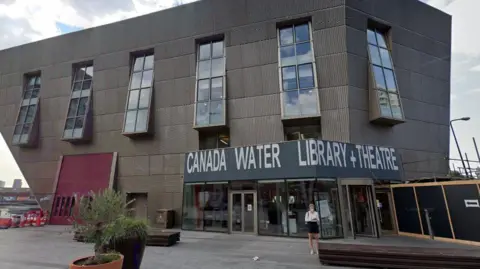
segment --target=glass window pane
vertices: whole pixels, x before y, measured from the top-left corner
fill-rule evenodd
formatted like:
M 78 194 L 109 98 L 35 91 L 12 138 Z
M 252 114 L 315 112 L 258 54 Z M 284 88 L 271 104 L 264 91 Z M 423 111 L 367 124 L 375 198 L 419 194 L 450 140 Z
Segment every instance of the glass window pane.
M 75 118 L 71 118 L 67 119 L 65 127 L 66 131 L 67 130 L 73 129 L 75 125 Z
M 75 74 L 75 81 L 82 81 L 84 77 L 86 69 L 84 68 L 77 68 Z
M 224 122 L 223 111 L 223 101 L 211 101 L 210 104 L 210 124 L 216 125 L 217 124 L 221 124 Z
M 378 46 L 385 48 L 387 48 L 385 37 L 384 35 L 377 32 L 376 34 L 378 43 Z
M 63 136 L 65 138 L 73 138 L 73 129 L 67 129 L 69 130 L 65 130 Z
M 15 129 L 14 130 L 14 134 L 16 135 L 21 134 L 23 127 L 23 126 L 21 123 L 20 125 L 16 125 Z
M 68 113 L 68 117 L 74 117 L 76 116 L 77 108 L 79 100 L 80 99 L 76 98 L 70 101 L 70 104 Z
M 307 43 L 297 44 L 296 46 L 296 50 L 297 60 L 298 64 L 308 63 L 313 61 L 311 46 L 311 43 L 309 42 Z
M 138 110 L 137 117 L 137 119 L 135 131 L 138 132 L 146 132 L 147 130 L 148 111 L 149 110 L 143 109 L 145 110 Z
M 27 143 L 28 141 L 28 139 L 29 135 L 27 134 L 22 134 L 20 139 L 20 143 Z
M 148 55 L 150 56 L 146 56 L 145 59 L 144 66 L 144 70 L 153 69 L 154 65 L 154 55 Z
M 30 77 L 28 81 L 28 86 L 34 86 L 35 85 L 36 77 Z
M 28 109 L 25 122 L 28 123 L 32 123 L 35 115 L 36 109 L 36 105 L 30 105 Z
M 296 70 L 296 67 L 294 66 L 290 67 L 286 67 L 282 68 L 283 89 L 285 91 L 295 89 L 299 88 L 297 86 Z
M 225 71 L 224 58 L 219 58 L 217 59 L 213 59 L 212 62 L 212 73 L 211 75 L 212 77 L 223 76 Z
M 25 122 L 26 114 L 27 116 L 28 106 L 22 106 L 20 110 L 19 115 L 17 120 L 18 121 L 16 122 L 21 124 Z
M 386 87 L 384 75 L 381 67 L 375 66 L 373 66 L 374 76 L 377 90 L 378 89 L 386 89 Z
M 228 184 L 206 184 L 204 191 L 205 199 L 203 199 L 205 203 L 203 207 L 204 209 L 204 226 L 206 231 L 228 232 Z
M 138 73 L 133 73 L 132 76 L 131 80 L 131 84 L 130 88 L 132 89 L 136 89 L 140 88 L 141 82 L 142 72 L 136 72 Z
M 209 104 L 208 102 L 205 102 L 201 103 L 197 103 L 196 108 L 196 125 L 208 125 L 209 123 Z
M 211 86 L 211 100 L 219 100 L 223 99 L 223 78 L 214 78 L 216 79 L 212 79 Z
M 304 180 L 296 180 L 291 182 L 287 181 L 288 197 L 288 210 L 289 214 L 288 218 L 289 230 L 289 236 L 300 236 L 305 237 L 308 233 L 308 229 L 305 223 L 305 216 L 308 210 L 310 203 L 315 200 L 313 198 L 315 181 L 313 180 L 306 179 Z
M 393 117 L 399 119 L 403 119 L 403 117 L 400 103 L 399 98 L 397 94 L 389 94 L 389 98 Z
M 193 185 L 189 184 L 185 184 L 183 190 L 183 209 L 182 224 L 182 228 L 186 230 L 196 230 L 203 231 L 203 221 L 204 219 L 203 214 L 204 198 L 204 194 L 203 190 L 204 184 L 198 184 Z
M 90 80 L 93 79 L 93 66 L 88 66 L 86 69 L 86 73 L 84 78 L 85 80 L 90 79 Z
M 372 44 L 377 45 L 376 35 L 375 32 L 369 29 L 367 31 L 367 37 L 368 43 Z
M 135 58 L 134 67 L 133 66 L 133 71 L 141 71 L 143 69 L 144 61 L 144 57 L 142 56 Z
M 73 131 L 73 138 L 82 138 L 83 128 L 75 128 Z
M 308 116 L 317 115 L 319 114 L 318 107 L 318 95 L 317 91 L 312 89 L 313 90 L 300 90 L 299 95 L 299 99 L 300 109 L 301 115 Z
M 131 90 L 129 94 L 129 98 L 128 102 L 127 109 L 137 109 L 138 100 L 139 96 L 139 90 Z
M 210 59 L 211 57 L 211 44 L 210 43 L 206 44 L 200 45 L 199 52 L 199 59 L 202 60 Z
M 258 208 L 259 234 L 264 235 L 284 235 L 288 234 L 287 222 L 288 214 L 286 207 L 286 201 L 285 197 L 286 191 L 286 184 L 282 179 L 281 181 L 275 182 L 270 181 L 266 182 L 258 181 L 258 200 L 257 204 Z
M 383 66 L 388 68 L 392 68 L 392 64 L 389 51 L 386 49 L 380 48 L 380 54 Z
M 390 92 L 395 92 L 397 91 L 396 86 L 395 77 L 393 71 L 389 69 L 383 69 L 385 76 L 386 80 L 386 84 L 387 88 Z
M 299 100 L 299 95 L 298 91 L 294 90 L 296 91 L 292 91 L 284 92 L 283 94 L 284 110 L 283 110 L 285 118 L 286 117 L 298 116 L 301 114 Z
M 74 130 L 75 129 L 79 129 L 83 128 L 84 124 L 84 118 L 82 117 L 77 117 L 75 120 Z
M 210 77 L 210 60 L 205 60 L 207 61 L 201 61 L 199 62 L 198 73 L 198 77 L 199 79 L 208 78 Z
M 127 111 L 125 122 L 124 132 L 134 132 L 135 130 L 135 124 L 137 115 L 137 111 L 136 110 L 134 111 Z
M 216 42 L 212 44 L 213 48 L 212 49 L 212 58 L 223 57 L 224 53 L 224 48 L 223 41 L 219 41 L 221 42 Z
M 83 90 L 87 90 L 91 89 L 91 87 L 92 81 L 90 80 L 85 80 L 84 82 L 83 80 L 82 89 Z
M 31 124 L 25 124 L 23 125 L 22 134 L 28 134 L 30 130 Z
M 377 91 L 379 101 L 380 111 L 382 116 L 388 117 L 392 117 L 392 112 L 389 103 L 388 94 L 385 92 L 381 91 Z
M 144 71 L 143 73 L 141 85 L 142 88 L 149 87 L 153 86 L 152 85 L 153 79 L 153 70 L 148 70 L 150 71 Z
M 281 47 L 280 50 L 281 64 L 282 66 L 286 66 L 295 65 L 296 63 L 295 51 L 295 47 L 293 46 L 284 46 L 286 47 Z
M 208 79 L 204 79 L 206 80 L 202 80 L 198 81 L 198 87 L 197 100 L 200 101 L 205 101 L 209 100 L 210 84 L 210 80 Z
M 312 64 L 305 64 L 307 65 L 302 65 L 298 66 L 298 70 L 299 84 L 300 89 L 311 88 L 313 88 L 315 84 L 314 83 L 313 68 Z
M 295 27 L 295 41 L 296 43 L 310 40 L 309 27 L 309 25 L 308 24 L 304 24 Z
M 343 232 L 339 198 L 337 188 L 337 183 L 335 180 L 327 179 L 317 179 L 315 186 L 314 197 L 314 201 L 315 207 L 319 215 L 320 215 L 321 225 L 320 224 L 321 229 L 320 233 L 322 238 L 326 238 L 343 237 Z
M 37 76 L 35 82 L 35 87 L 40 87 L 41 83 L 41 76 Z
M 141 90 L 139 104 L 139 108 L 148 108 L 150 103 L 150 93 L 151 89 L 150 88 L 146 88 Z
M 74 84 L 73 91 L 77 91 L 81 90 L 82 86 L 82 82 L 81 81 L 79 82 L 75 82 Z
M 285 45 L 293 44 L 294 40 L 293 35 L 293 28 L 291 27 L 289 28 L 285 28 L 280 30 L 280 43 L 282 46 Z
M 86 97 L 90 96 L 90 90 L 82 90 L 80 93 L 80 97 Z
M 32 90 L 27 90 L 24 92 L 24 96 L 23 99 L 30 99 L 32 95 Z
M 21 135 L 17 134 L 13 135 L 13 137 L 12 142 L 15 143 L 19 143 L 20 141 L 20 139 Z
M 37 98 L 39 94 L 39 88 L 36 88 L 32 90 L 31 98 Z
M 370 62 L 372 63 L 376 65 L 377 65 L 381 66 L 382 64 L 381 59 L 380 61 L 380 56 L 379 52 L 378 47 L 377 47 L 373 45 L 369 45 L 368 50 L 369 48 Z
M 86 114 L 88 103 L 88 97 L 84 97 L 80 99 L 78 109 L 77 116 L 82 116 Z

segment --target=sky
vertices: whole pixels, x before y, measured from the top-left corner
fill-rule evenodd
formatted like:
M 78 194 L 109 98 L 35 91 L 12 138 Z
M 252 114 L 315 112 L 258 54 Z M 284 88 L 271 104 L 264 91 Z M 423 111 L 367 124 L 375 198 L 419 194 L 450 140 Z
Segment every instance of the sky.
M 179 4 L 192 2 L 197 0 L 60 0 L 0 0 L 0 50 L 11 47 L 71 32 L 102 25 L 168 8 Z M 468 154 L 470 159 L 476 159 L 476 155 L 471 138 L 476 135 L 480 144 L 480 36 L 471 31 L 473 25 L 480 24 L 480 17 L 477 12 L 480 8 L 480 0 L 421 0 L 453 16 L 451 84 L 451 119 L 469 115 L 472 119 L 468 122 L 457 122 L 453 124 L 462 150 Z M 0 139 L 0 180 L 7 181 L 7 186 L 12 184 L 14 178 L 24 178 L 3 139 Z M 450 158 L 459 158 L 459 154 L 451 137 Z

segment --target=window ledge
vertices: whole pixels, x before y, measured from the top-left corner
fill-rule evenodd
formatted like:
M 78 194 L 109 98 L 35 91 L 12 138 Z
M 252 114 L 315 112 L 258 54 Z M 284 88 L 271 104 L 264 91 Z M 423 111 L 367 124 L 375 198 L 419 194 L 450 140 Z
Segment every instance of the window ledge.
M 142 131 L 140 132 L 122 132 L 122 135 L 126 137 L 132 138 L 147 137 L 152 135 L 151 132 L 147 131 Z
M 14 143 L 12 141 L 12 146 L 16 146 L 22 148 L 35 148 L 37 147 L 36 143 L 31 142 L 27 142 L 21 143 L 22 142 Z
M 380 125 L 389 126 L 394 126 L 400 124 L 405 123 L 405 121 L 404 119 L 400 119 L 388 117 L 381 116 L 383 117 L 380 117 L 374 118 L 370 120 L 371 123 Z
M 213 129 L 211 130 L 221 129 L 227 127 L 226 123 L 222 123 L 220 124 L 202 125 L 193 125 L 193 129 L 198 130 L 208 130 Z

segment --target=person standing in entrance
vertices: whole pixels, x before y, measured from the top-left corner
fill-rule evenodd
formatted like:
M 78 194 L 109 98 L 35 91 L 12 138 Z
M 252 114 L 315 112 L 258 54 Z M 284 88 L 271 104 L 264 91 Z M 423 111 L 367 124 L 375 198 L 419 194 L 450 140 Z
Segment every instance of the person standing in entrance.
M 309 211 L 306 213 L 305 217 L 305 221 L 307 225 L 308 229 L 309 244 L 310 248 L 310 253 L 311 255 L 316 254 L 318 254 L 319 231 L 319 214 L 315 211 L 315 207 L 314 204 L 310 204 L 309 207 Z

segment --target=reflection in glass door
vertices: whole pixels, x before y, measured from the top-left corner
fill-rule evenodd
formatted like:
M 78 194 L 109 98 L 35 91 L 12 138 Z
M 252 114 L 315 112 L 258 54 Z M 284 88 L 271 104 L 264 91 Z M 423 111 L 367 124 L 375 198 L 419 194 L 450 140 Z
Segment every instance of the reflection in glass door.
M 372 191 L 371 190 L 371 186 L 360 185 L 358 186 L 350 186 L 350 197 L 354 230 L 356 235 L 363 236 L 376 236 L 377 232 L 376 231 L 374 212 Z
M 230 195 L 230 231 L 233 233 L 246 233 L 257 234 L 257 225 L 256 216 L 257 218 L 256 193 L 254 192 L 232 192 Z

